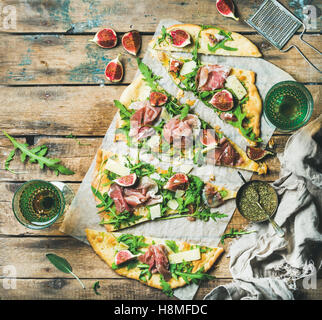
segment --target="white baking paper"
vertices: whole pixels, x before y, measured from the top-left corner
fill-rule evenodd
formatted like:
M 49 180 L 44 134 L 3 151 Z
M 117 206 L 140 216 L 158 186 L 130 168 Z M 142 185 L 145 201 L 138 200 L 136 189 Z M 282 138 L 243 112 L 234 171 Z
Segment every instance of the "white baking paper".
M 215 221 L 202 222 L 198 220 L 193 222 L 189 221 L 185 218 L 160 221 L 150 221 L 120 231 L 127 233 L 170 239 L 183 240 L 202 245 L 217 246 L 235 209 L 235 200 L 230 200 L 216 210 L 229 215 L 225 218 Z M 104 227 L 99 225 L 100 218 L 97 214 L 97 208 L 90 187 L 95 163 L 94 159 L 67 213 L 61 226 L 61 231 L 87 243 L 84 228 L 91 228 L 104 231 Z M 288 80 L 294 80 L 290 75 L 268 62 L 260 58 L 211 56 L 202 56 L 202 60 L 206 62 L 220 64 L 247 70 L 253 70 L 256 74 L 256 84 L 260 94 L 263 99 L 271 87 L 278 82 Z M 197 175 L 205 181 L 208 181 L 210 176 L 215 175 L 215 183 L 237 190 L 242 182 L 235 169 L 209 165 L 201 167 L 194 166 L 191 173 Z M 197 101 L 193 107 L 200 117 L 212 125 L 219 125 L 224 134 L 235 142 L 245 150 L 247 145 L 246 141 L 235 128 L 224 122 L 209 108 Z M 161 76 L 160 85 L 172 95 L 177 96 L 178 89 L 160 63 L 148 51 L 143 60 L 157 75 Z M 133 157 L 137 157 L 137 150 L 131 149 L 123 142 L 114 143 L 114 135 L 116 120 L 115 116 L 103 140 L 101 148 L 120 154 L 129 154 Z M 158 158 L 151 159 L 151 155 L 145 155 L 141 153 L 139 159 L 151 162 L 155 165 L 165 168 L 170 165 L 174 166 L 174 171 L 179 170 L 182 160 L 176 163 L 170 163 L 163 158 L 161 162 Z M 175 295 L 181 299 L 193 299 L 198 287 L 194 284 L 175 290 Z M 275 129 L 266 123 L 262 116 L 261 133 L 264 144 L 268 142 Z M 173 20 L 161 20 L 154 36 L 159 34 L 162 26 L 167 27 L 181 22 Z M 247 181 L 251 178 L 252 172 L 241 171 Z M 192 93 L 185 93 L 181 101 L 192 97 Z M 178 56 L 186 54 L 174 53 Z

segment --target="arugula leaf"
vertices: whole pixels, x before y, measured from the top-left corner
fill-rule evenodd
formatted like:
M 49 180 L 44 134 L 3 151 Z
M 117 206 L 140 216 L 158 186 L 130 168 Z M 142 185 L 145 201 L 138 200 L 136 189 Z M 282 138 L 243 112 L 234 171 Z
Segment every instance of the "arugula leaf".
M 14 174 L 18 174 L 18 172 L 14 172 L 16 171 L 10 169 L 9 167 L 10 163 L 13 159 L 15 155 L 16 149 L 16 148 L 12 150 L 9 154 L 5 162 L 5 170 L 6 170 Z
M 190 110 L 190 106 L 188 104 L 184 105 L 184 106 L 180 113 L 181 113 L 180 118 L 180 120 L 183 120 L 188 114 Z
M 220 240 L 223 245 L 226 238 L 236 238 L 236 237 L 244 234 L 248 234 L 253 233 L 258 231 L 254 230 L 250 231 L 246 231 L 240 230 L 238 232 L 238 229 L 231 228 L 231 230 L 227 233 L 222 235 Z
M 114 205 L 114 201 L 113 199 L 109 197 L 107 192 L 102 195 L 100 191 L 91 186 L 91 189 L 95 197 L 96 197 L 102 202 L 95 206 L 98 208 L 103 208 L 97 213 L 108 212 L 112 210 L 113 210 L 112 207 Z
M 75 278 L 76 278 L 83 288 L 84 290 L 85 288 L 85 287 L 81 280 L 72 272 L 72 268 L 71 266 L 66 259 L 63 258 L 54 254 L 49 254 L 46 254 L 47 259 L 59 270 L 65 273 L 70 274 Z
M 144 63 L 142 61 L 140 58 L 135 59 L 137 60 L 138 67 L 140 71 L 144 77 L 144 81 L 148 84 L 153 91 L 161 92 L 160 91 L 160 90 L 157 83 L 155 82 L 161 79 L 161 77 L 155 75 L 149 67 Z
M 138 264 L 137 266 L 140 270 L 141 268 L 141 274 L 140 272 L 139 279 L 142 281 L 147 282 L 147 280 L 151 279 L 152 275 L 152 274 L 149 270 L 150 266 L 147 264 Z
M 110 224 L 114 226 L 115 229 L 119 229 L 122 225 L 129 226 L 134 225 L 136 221 L 140 220 L 143 216 L 141 215 L 136 215 L 131 212 L 127 211 L 124 211 L 120 213 L 116 214 L 116 212 L 111 208 L 109 208 L 110 211 L 109 214 L 111 218 L 112 219 L 106 220 L 103 218 L 99 224 L 102 225 L 106 224 Z
M 96 281 L 93 285 L 93 287 L 92 287 L 96 295 L 100 295 L 102 294 L 98 292 L 98 290 L 100 287 L 99 281 Z
M 179 249 L 175 241 L 173 240 L 166 240 L 165 243 L 174 253 L 178 253 L 179 251 Z
M 148 243 L 147 245 L 144 240 L 145 240 L 144 236 L 137 236 L 129 234 L 123 234 L 117 238 L 117 241 L 126 244 L 129 248 L 128 250 L 133 254 L 135 255 L 140 253 L 144 253 L 140 250 L 139 249 L 141 248 L 148 247 Z
M 128 110 L 120 101 L 116 100 L 114 100 L 114 104 L 120 111 L 120 115 L 122 119 L 122 120 L 127 119 L 129 119 L 132 115 L 133 113 Z
M 46 145 L 36 147 L 32 149 L 28 149 L 29 145 L 27 144 L 20 143 L 4 131 L 2 131 L 5 136 L 10 140 L 14 147 L 14 150 L 19 149 L 21 152 L 21 161 L 24 162 L 28 156 L 29 162 L 33 163 L 37 162 L 42 170 L 45 166 L 52 170 L 54 170 L 57 176 L 61 173 L 65 175 L 70 175 L 74 174 L 74 172 L 60 164 L 61 160 L 56 158 L 48 158 L 44 156 L 47 152 L 48 149 Z M 10 161 L 13 159 L 13 154 L 12 152 L 8 155 L 11 156 L 7 158 L 5 166 L 6 170 L 8 170 Z
M 160 284 L 162 288 L 162 291 L 169 297 L 173 297 L 173 293 L 174 294 L 172 289 L 169 283 L 165 281 L 164 277 L 160 273 Z
M 220 190 L 219 193 L 222 198 L 224 198 L 228 195 L 228 191 L 226 190 Z
M 219 49 L 223 49 L 227 51 L 236 51 L 239 49 L 237 48 L 229 47 L 225 45 L 226 41 L 228 41 L 228 39 L 224 39 L 226 40 L 223 40 L 214 45 L 212 48 L 208 42 L 208 50 L 213 53 L 214 53 Z
M 215 277 L 210 275 L 206 273 L 204 273 L 204 269 L 202 268 L 201 268 L 195 273 L 184 272 L 178 271 L 176 269 L 175 273 L 177 276 L 181 276 L 188 285 L 191 282 L 197 284 L 201 281 L 215 279 Z
M 165 27 L 163 26 L 162 25 L 161 31 L 161 35 L 158 39 L 158 43 L 159 45 L 163 42 L 165 41 L 168 45 L 170 43 L 168 42 L 167 39 L 168 36 L 171 40 L 172 39 L 171 34 L 167 33 L 167 31 Z

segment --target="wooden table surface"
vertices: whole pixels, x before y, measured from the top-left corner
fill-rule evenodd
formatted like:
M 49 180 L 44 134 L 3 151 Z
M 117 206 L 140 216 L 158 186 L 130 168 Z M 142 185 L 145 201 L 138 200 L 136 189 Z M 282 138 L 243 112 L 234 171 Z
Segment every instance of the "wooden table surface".
M 16 8 L 16 29 L 6 29 L 0 21 L 0 56 L 0 128 L 21 141 L 26 141 L 32 145 L 46 144 L 49 148 L 48 156 L 62 159 L 64 165 L 76 172 L 71 176 L 60 175 L 59 180 L 67 182 L 76 192 L 88 168 L 116 111 L 112 101 L 119 98 L 126 85 L 130 83 L 137 69 L 135 58 L 125 53 L 122 59 L 125 69 L 125 76 L 121 83 L 111 84 L 104 81 L 104 70 L 107 63 L 123 50 L 121 44 L 110 50 L 102 49 L 87 41 L 102 27 L 112 26 L 120 35 L 132 28 L 141 31 L 143 44 L 140 56 L 144 55 L 148 42 L 151 38 L 160 19 L 173 18 L 187 23 L 212 24 L 244 34 L 259 47 L 265 59 L 283 69 L 308 88 L 313 96 L 315 105 L 312 120 L 321 113 L 321 75 L 308 65 L 295 50 L 282 54 L 262 38 L 244 22 L 262 1 L 235 1 L 241 18 L 239 22 L 222 17 L 216 10 L 214 0 L 191 1 L 153 0 L 142 1 L 138 0 L 117 1 L 113 0 L 81 1 L 24 1 L 4 0 L 0 7 L 1 19 L 5 18 L 7 4 Z M 4 170 L 4 162 L 12 148 L 11 142 L 2 135 L 0 139 L 0 275 L 4 276 L 5 266 L 13 265 L 17 272 L 16 289 L 5 290 L 0 281 L 0 299 L 168 299 L 161 291 L 143 285 L 136 281 L 120 277 L 99 259 L 90 247 L 58 231 L 58 225 L 42 231 L 27 230 L 15 220 L 11 207 L 11 200 L 16 189 L 25 181 L 32 179 L 58 180 L 51 170 L 41 170 L 37 164 L 23 164 L 16 158 L 11 164 L 11 169 L 25 172 L 17 175 Z M 227 250 L 211 272 L 217 278 L 201 285 L 195 298 L 201 299 L 217 285 L 231 282 Z M 88 288 L 84 291 L 75 279 L 55 269 L 44 256 L 50 252 L 65 257 Z M 321 19 L 317 18 L 317 28 L 308 31 L 304 38 L 321 50 Z M 267 159 L 269 174 L 259 178 L 268 181 L 274 181 L 279 176 L 279 160 L 275 157 Z M 301 299 L 322 299 L 322 280 L 318 280 L 317 290 L 301 290 Z M 311 50 L 300 42 L 298 33 L 293 40 L 313 62 L 321 66 L 321 59 Z M 248 223 L 236 211 L 227 228 L 244 228 Z M 276 152 L 282 152 L 289 135 L 274 133 Z M 301 14 L 300 1 L 280 1 L 295 13 Z M 101 295 L 96 296 L 91 287 L 99 279 Z M 65 137 L 70 134 L 76 136 L 84 145 L 79 145 L 76 140 Z M 226 240 L 223 248 L 228 249 L 230 240 Z M 321 1 L 311 1 L 317 8 Z

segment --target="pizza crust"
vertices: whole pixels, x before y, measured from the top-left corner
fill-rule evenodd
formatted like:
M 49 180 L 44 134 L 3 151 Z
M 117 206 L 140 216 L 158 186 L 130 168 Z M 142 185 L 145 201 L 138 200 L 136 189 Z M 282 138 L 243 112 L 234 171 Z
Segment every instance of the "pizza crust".
M 97 255 L 111 267 L 114 261 L 114 255 L 115 247 L 117 243 L 116 238 L 122 234 L 120 233 L 109 233 L 94 231 L 96 230 L 86 229 L 85 231 L 89 242 Z M 201 253 L 201 259 L 191 263 L 194 265 L 192 272 L 196 272 L 203 267 L 205 273 L 209 270 L 223 252 L 223 248 L 217 247 L 206 253 Z M 151 278 L 145 282 L 139 279 L 140 272 L 141 272 L 139 268 L 135 268 L 128 270 L 126 266 L 115 270 L 114 271 L 120 275 L 140 281 L 142 283 L 155 288 L 162 289 L 160 282 L 160 274 L 153 274 Z M 174 289 L 186 285 L 186 283 L 181 277 L 177 280 L 173 278 L 168 282 L 173 290 Z M 153 240 L 155 244 L 164 244 L 164 239 L 145 237 L 145 242 L 151 245 Z M 191 245 L 185 242 L 176 241 L 180 251 L 189 250 Z
M 208 45 L 209 41 L 208 38 L 207 33 L 214 35 L 219 33 L 219 30 L 215 28 L 210 28 L 201 31 L 200 36 L 200 40 L 199 42 L 200 46 L 198 50 L 199 53 L 206 54 L 230 56 L 244 56 L 261 57 L 262 55 L 256 46 L 248 39 L 246 37 L 234 32 L 231 33 L 233 40 L 225 43 L 226 46 L 239 49 L 236 51 L 228 51 L 223 49 L 219 49 L 214 53 L 208 50 Z M 149 45 L 152 49 L 161 50 L 183 52 L 191 52 L 194 48 L 194 44 L 196 40 L 201 29 L 200 25 L 188 24 L 178 24 L 167 28 L 167 33 L 174 29 L 181 29 L 189 33 L 193 40 L 191 45 L 181 48 L 175 47 L 170 44 L 166 44 L 165 41 L 159 45 L 156 38 L 152 40 Z

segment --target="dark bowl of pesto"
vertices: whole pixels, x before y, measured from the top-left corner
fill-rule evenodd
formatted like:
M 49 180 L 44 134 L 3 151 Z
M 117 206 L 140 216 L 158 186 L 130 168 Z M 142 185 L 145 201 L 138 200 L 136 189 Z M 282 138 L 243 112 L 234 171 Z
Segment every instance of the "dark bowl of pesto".
M 274 215 L 277 210 L 278 206 L 278 196 L 276 190 L 268 183 L 263 181 L 257 180 L 253 180 L 248 182 L 241 186 L 237 193 L 236 202 L 237 208 L 241 215 L 247 219 L 254 222 L 260 222 L 268 220 L 267 213 L 270 217 Z M 260 203 L 261 207 L 265 210 L 267 214 L 258 206 L 257 201 Z

